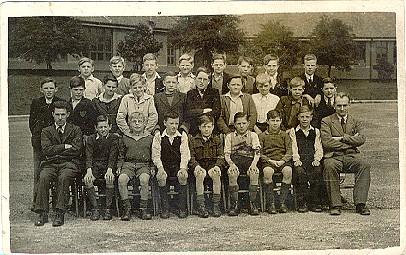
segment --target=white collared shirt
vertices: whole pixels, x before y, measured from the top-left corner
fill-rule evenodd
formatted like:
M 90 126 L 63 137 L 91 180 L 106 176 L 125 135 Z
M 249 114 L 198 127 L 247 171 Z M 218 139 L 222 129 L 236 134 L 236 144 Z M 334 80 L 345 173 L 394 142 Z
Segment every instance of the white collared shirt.
M 190 73 L 185 77 L 182 76 L 181 73 L 178 73 L 178 91 L 185 94 L 190 90 L 195 88 L 195 78 L 196 76 L 192 73 Z
M 274 89 L 277 83 L 277 79 L 278 73 L 277 70 L 274 75 L 270 75 L 271 74 L 265 73 L 269 76 L 270 76 L 270 84 L 272 89 Z
M 223 96 L 231 98 L 230 99 L 230 113 L 228 126 L 234 124 L 234 115 L 238 112 L 243 112 L 243 106 L 241 96 L 242 98 L 243 94 L 241 91 L 237 98 L 233 98 L 231 95 L 230 91 Z
M 321 161 L 323 154 L 322 141 L 321 143 L 320 130 L 316 128 L 315 128 L 310 125 L 309 129 L 305 130 L 303 130 L 299 125 L 295 128 L 291 128 L 288 132 L 292 142 L 292 158 L 294 162 L 300 160 L 299 150 L 298 147 L 296 137 L 296 132 L 300 130 L 302 130 L 302 131 L 306 137 L 309 135 L 310 130 L 315 130 L 316 135 L 314 145 L 315 152 L 314 155 L 314 160 Z
M 96 136 L 95 140 L 98 140 L 101 136 L 97 133 L 96 132 Z M 108 133 L 106 137 L 105 136 L 106 140 L 108 138 L 110 134 Z
M 334 97 L 335 96 L 331 97 L 331 104 L 329 105 L 328 100 L 329 98 L 325 96 L 324 95 L 324 99 L 326 103 L 326 105 L 327 105 L 333 107 L 334 105 Z
M 309 75 L 306 73 L 305 74 L 306 78 L 309 83 L 311 79 L 311 81 L 313 81 L 314 75 L 315 74 Z
M 73 111 L 80 102 L 81 100 L 82 99 L 78 100 L 74 100 L 72 97 L 72 105 Z
M 46 104 L 48 104 L 48 105 L 52 103 L 53 101 L 53 99 L 48 99 L 45 97 Z
M 144 77 L 146 81 L 146 93 L 153 96 L 155 93 L 156 84 L 155 81 L 157 78 L 161 78 L 157 72 L 156 71 L 152 78 L 147 78 L 146 73 L 144 73 L 143 72 L 142 77 Z
M 59 126 L 55 123 L 56 131 L 57 129 L 57 132 L 60 127 L 63 135 L 66 126 L 66 122 L 63 126 Z
M 113 94 L 112 98 L 108 99 L 105 99 L 104 97 L 104 93 L 106 92 L 101 93 L 97 98 L 101 101 L 99 102 L 108 103 L 109 103 L 116 99 L 120 98 L 122 96 L 116 93 Z
M 274 110 L 280 99 L 279 97 L 273 94 L 269 93 L 268 94 L 264 96 L 260 93 L 252 94 L 252 98 L 256 107 L 257 113 L 257 122 L 261 123 L 265 123 L 267 120 L 267 114 L 270 110 Z
M 123 77 L 123 75 L 118 76 L 120 77 L 116 77 L 116 78 L 118 82 L 119 83 L 120 83 Z
M 85 88 L 83 97 L 87 98 L 90 100 L 91 100 L 96 97 L 101 93 L 104 91 L 101 81 L 93 76 L 94 75 L 90 75 L 90 76 L 86 78 L 82 77 L 85 81 Z
M 341 116 L 337 114 L 337 116 L 341 124 L 341 119 L 344 118 L 344 123 L 347 123 L 348 114 L 343 117 L 341 117 Z

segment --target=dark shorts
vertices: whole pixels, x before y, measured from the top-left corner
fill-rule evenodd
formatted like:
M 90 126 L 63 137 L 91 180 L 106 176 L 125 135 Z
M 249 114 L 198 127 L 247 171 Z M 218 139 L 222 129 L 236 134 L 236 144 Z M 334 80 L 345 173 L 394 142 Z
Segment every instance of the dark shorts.
M 92 172 L 93 176 L 97 179 L 104 179 L 104 175 L 106 174 L 108 166 L 107 162 L 101 161 L 95 161 L 97 162 L 93 162 L 92 168 Z M 113 173 L 115 174 L 115 172 L 113 169 Z
M 276 167 L 268 162 L 262 163 L 263 168 L 268 167 L 272 167 L 270 168 L 274 169 L 275 172 L 281 172 L 284 167 L 288 166 L 292 168 L 292 164 L 291 161 L 287 161 L 289 162 L 285 162 L 282 166 L 278 167 Z
M 124 163 L 121 170 L 121 174 L 126 174 L 130 179 L 134 177 L 138 177 L 137 178 L 143 173 L 145 173 L 149 175 L 151 174 L 151 168 L 149 164 L 150 163 L 140 163 L 128 162 L 124 162 Z
M 231 159 L 238 168 L 240 173 L 240 175 L 246 175 L 249 168 L 253 160 L 253 157 L 249 157 L 245 156 L 232 154 L 230 157 L 231 157 Z

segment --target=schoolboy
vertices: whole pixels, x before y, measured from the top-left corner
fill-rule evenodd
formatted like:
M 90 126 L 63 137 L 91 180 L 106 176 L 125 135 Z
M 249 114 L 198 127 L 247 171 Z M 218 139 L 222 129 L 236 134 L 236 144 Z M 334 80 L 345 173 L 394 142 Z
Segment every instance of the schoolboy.
M 248 94 L 252 95 L 254 91 L 255 85 L 254 87 L 255 82 L 255 78 L 251 76 L 251 74 L 253 66 L 253 61 L 250 57 L 240 56 L 238 60 L 238 68 L 242 81 L 242 87 L 241 91 Z
M 143 68 L 144 72 L 142 75 L 146 81 L 146 93 L 153 96 L 157 93 L 162 92 L 164 89 L 164 85 L 162 79 L 156 70 L 158 69 L 157 57 L 153 54 L 151 53 L 147 53 L 147 54 L 143 56 Z
M 118 83 L 118 85 L 116 93 L 120 95 L 125 95 L 129 93 L 130 87 L 130 80 L 127 78 L 122 76 L 126 66 L 125 59 L 119 56 L 113 56 L 110 60 L 110 70 L 113 76 L 117 79 Z
M 180 70 L 178 74 L 178 88 L 179 92 L 184 93 L 186 94 L 188 91 L 195 88 L 195 76 L 192 72 L 192 70 L 194 66 L 194 61 L 193 57 L 188 54 L 184 54 L 179 57 L 178 66 Z
M 32 135 L 31 140 L 33 151 L 34 176 L 33 197 L 33 208 L 35 204 L 37 185 L 39 177 L 40 169 L 40 163 L 43 157 L 41 147 L 41 133 L 44 128 L 50 126 L 54 122 L 52 114 L 54 101 L 55 102 L 64 100 L 54 95 L 58 90 L 56 81 L 52 78 L 44 78 L 40 83 L 40 92 L 44 95 L 33 99 L 30 107 L 29 126 Z
M 151 148 L 153 136 L 149 133 L 144 132 L 145 130 L 146 118 L 141 112 L 134 112 L 129 117 L 130 133 L 124 134 L 119 143 L 119 155 L 117 167 L 118 177 L 118 185 L 123 207 L 123 212 L 121 220 L 127 221 L 131 219 L 131 206 L 128 197 L 128 189 L 127 185 L 131 178 L 138 178 L 140 183 L 140 202 L 141 218 L 144 220 L 148 220 L 152 218 L 148 208 L 149 181 L 151 173 L 150 167 L 151 155 Z
M 317 57 L 313 54 L 308 54 L 304 56 L 304 72 L 300 77 L 304 80 L 305 84 L 303 95 L 308 99 L 310 103 L 316 107 L 317 107 L 320 102 L 322 94 L 324 94 L 322 92 L 323 82 L 321 77 L 315 74 L 316 71 L 318 66 L 317 65 Z
M 259 213 L 256 205 L 256 201 L 258 190 L 258 185 L 259 171 L 257 165 L 260 155 L 260 145 L 258 135 L 248 129 L 249 121 L 247 114 L 241 112 L 237 112 L 234 117 L 235 131 L 226 135 L 224 149 L 224 157 L 229 166 L 227 173 L 229 180 L 230 207 L 229 216 L 237 216 L 239 212 L 238 189 L 239 191 L 238 176 L 246 174 L 249 178 L 249 191 L 250 211 L 250 215 L 258 215 Z
M 98 179 L 104 179 L 106 184 L 105 188 L 106 202 L 103 220 L 111 220 L 112 218 L 111 211 L 112 201 L 114 194 L 114 189 L 115 171 L 118 152 L 118 137 L 110 134 L 111 125 L 107 116 L 103 115 L 99 115 L 96 120 L 96 134 L 91 135 L 87 140 L 86 145 L 86 174 L 84 177 L 84 181 L 86 188 L 88 197 L 92 207 L 91 216 L 90 220 L 99 220 L 100 216 L 99 208 L 95 191 L 94 181 Z
M 311 124 L 313 113 L 312 109 L 308 106 L 301 106 L 298 116 L 299 124 L 296 128 L 289 129 L 289 133 L 292 143 L 292 157 L 294 165 L 295 181 L 294 179 L 296 198 L 297 200 L 298 212 L 303 213 L 308 211 L 309 206 L 312 211 L 317 212 L 322 212 L 320 194 L 320 190 L 323 183 L 323 177 L 320 163 L 323 156 L 323 152 L 319 129 L 313 127 Z M 308 205 L 305 200 L 308 196 L 309 198 Z M 310 191 L 308 187 L 308 182 L 310 185 Z
M 214 118 L 209 115 L 203 115 L 198 119 L 199 129 L 199 133 L 189 139 L 189 145 L 191 158 L 189 164 L 192 172 L 196 180 L 196 188 L 198 211 L 199 217 L 206 218 L 210 215 L 209 214 L 205 206 L 204 187 L 204 182 L 207 175 L 209 176 L 213 184 L 213 194 L 212 198 L 213 208 L 213 217 L 220 217 L 221 215 L 220 207 L 221 177 L 221 171 L 224 167 L 224 156 L 223 143 L 221 138 L 213 134 L 214 126 Z
M 316 119 L 314 123 L 315 127 L 320 128 L 321 126 L 321 121 L 323 118 L 335 113 L 334 104 L 335 104 L 335 100 L 334 100 L 336 93 L 336 85 L 333 79 L 328 77 L 323 79 L 323 95 L 319 104 L 315 109 L 316 115 Z
M 85 86 L 84 97 L 89 99 L 90 100 L 91 100 L 100 94 L 103 90 L 103 86 L 101 81 L 93 76 L 94 68 L 94 61 L 91 59 L 86 57 L 82 57 L 78 62 L 78 70 L 81 74 L 79 76 L 83 78 L 85 81 Z
M 104 87 L 104 91 L 97 97 L 92 100 L 98 117 L 100 115 L 107 115 L 111 128 L 110 132 L 112 133 L 119 134 L 120 132 L 117 125 L 116 120 L 118 109 L 121 102 L 122 96 L 116 93 L 118 84 L 118 81 L 116 77 L 112 75 L 106 75 L 103 80 Z
M 180 133 L 178 130 L 179 126 L 179 116 L 173 113 L 167 113 L 164 118 L 164 124 L 166 128 L 163 132 L 155 134 L 152 145 L 152 160 L 157 169 L 156 176 L 159 188 L 161 203 L 161 218 L 169 218 L 168 190 L 167 179 L 169 177 L 177 177 L 179 188 L 178 200 L 179 218 L 187 218 L 187 192 L 188 170 L 188 163 L 190 159 L 190 153 L 188 143 L 188 138 L 185 132 Z
M 266 54 L 268 55 L 264 56 L 263 62 L 266 73 L 270 78 L 270 93 L 279 96 L 277 97 L 287 96 L 288 94 L 288 86 L 287 81 L 283 79 L 282 74 L 283 73 L 279 72 L 278 73 L 280 65 L 279 62 L 279 58 L 277 55 L 271 54 Z
M 227 82 L 229 78 L 229 74 L 225 72 L 226 66 L 227 66 L 226 59 L 226 55 L 224 54 L 213 54 L 212 64 L 211 65 L 213 69 L 213 72 L 211 76 L 210 75 L 210 80 L 209 87 L 213 88 L 218 90 L 220 95 L 227 93 L 229 90 L 227 86 Z
M 69 101 L 72 111 L 68 118 L 68 122 L 72 123 L 80 127 L 82 132 L 85 137 L 89 136 L 95 132 L 94 128 L 96 123 L 97 114 L 93 104 L 89 99 L 84 97 L 85 85 L 85 81 L 82 77 L 78 76 L 73 76 L 70 81 L 70 86 L 71 98 Z
M 312 104 L 307 100 L 307 98 L 302 96 L 304 89 L 304 81 L 298 77 L 294 77 L 289 83 L 289 87 L 290 95 L 281 97 L 275 109 L 280 113 L 282 121 L 282 129 L 287 130 L 293 127 L 295 127 L 299 124 L 298 122 L 297 115 L 299 111 L 300 106 Z
M 230 91 L 225 94 L 221 96 L 221 107 L 220 116 L 217 123 L 220 133 L 227 134 L 235 130 L 234 123 L 234 115 L 238 112 L 242 112 L 246 114 L 249 122 L 248 130 L 252 131 L 257 120 L 257 114 L 255 104 L 250 95 L 242 92 L 242 77 L 238 75 L 234 75 L 230 77 L 228 85 Z
M 261 161 L 263 169 L 264 179 L 264 189 L 266 204 L 266 209 L 268 213 L 273 214 L 277 213 L 274 202 L 274 185 L 272 177 L 275 172 L 281 172 L 283 176 L 280 195 L 280 205 L 279 212 L 283 213 L 287 213 L 286 200 L 292 180 L 292 169 L 291 165 L 292 151 L 291 141 L 288 134 L 280 129 L 282 120 L 279 112 L 275 110 L 270 110 L 267 115 L 268 124 L 269 126 L 267 130 L 259 135 L 259 139 L 261 146 Z
M 179 115 L 181 125 L 180 129 L 187 130 L 186 126 L 181 123 L 184 123 L 185 110 L 186 104 L 186 94 L 178 92 L 178 77 L 176 73 L 172 72 L 167 72 L 164 76 L 163 85 L 164 83 L 165 88 L 163 92 L 158 93 L 154 95 L 154 101 L 155 105 L 158 115 L 158 126 L 161 131 L 165 129 L 164 122 L 164 116 L 170 112 L 174 113 Z
M 265 73 L 260 73 L 256 78 L 256 86 L 259 92 L 259 93 L 251 95 L 255 105 L 257 113 L 257 118 L 256 123 L 254 127 L 254 130 L 258 135 L 268 129 L 267 118 L 267 114 L 270 110 L 274 110 L 279 101 L 279 97 L 276 95 L 270 93 L 270 76 Z
M 130 130 L 129 126 L 126 121 L 126 118 L 135 112 L 142 112 L 147 119 L 145 128 L 145 132 L 151 134 L 155 128 L 158 121 L 158 116 L 154 101 L 153 96 L 149 95 L 145 93 L 145 89 L 146 83 L 144 78 L 140 75 L 135 73 L 130 76 L 131 89 L 130 90 L 131 93 L 124 96 L 121 101 L 118 111 L 116 121 L 119 128 L 123 134 L 129 134 Z

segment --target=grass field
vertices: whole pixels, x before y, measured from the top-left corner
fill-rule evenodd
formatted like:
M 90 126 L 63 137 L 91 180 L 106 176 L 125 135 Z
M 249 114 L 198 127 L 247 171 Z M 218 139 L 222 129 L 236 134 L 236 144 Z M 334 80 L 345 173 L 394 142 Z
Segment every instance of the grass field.
M 325 213 L 319 214 L 313 213 L 301 214 L 294 212 L 275 215 L 261 214 L 258 218 L 243 214 L 236 218 L 228 217 L 201 219 L 194 215 L 182 221 L 174 216 L 167 220 L 156 218 L 147 222 L 135 218 L 130 222 L 123 222 L 116 218 L 108 223 L 101 221 L 95 223 L 88 219 L 78 218 L 68 215 L 64 227 L 54 228 L 49 223 L 39 229 L 33 225 L 36 215 L 30 211 L 32 184 L 32 153 L 29 141 L 29 133 L 27 120 L 14 120 L 9 123 L 10 141 L 10 197 L 11 245 L 12 252 L 38 253 L 61 252 L 84 253 L 103 252 L 152 251 L 221 251 L 327 249 L 373 249 L 400 246 L 399 199 L 399 163 L 397 112 L 397 105 L 393 103 L 380 104 L 353 104 L 351 111 L 355 116 L 363 120 L 366 128 L 367 142 L 361 149 L 367 161 L 372 165 L 371 174 L 371 185 L 368 204 L 372 214 L 366 217 L 356 214 L 350 204 L 340 217 L 333 217 Z M 342 192 L 346 198 L 353 201 L 349 189 Z

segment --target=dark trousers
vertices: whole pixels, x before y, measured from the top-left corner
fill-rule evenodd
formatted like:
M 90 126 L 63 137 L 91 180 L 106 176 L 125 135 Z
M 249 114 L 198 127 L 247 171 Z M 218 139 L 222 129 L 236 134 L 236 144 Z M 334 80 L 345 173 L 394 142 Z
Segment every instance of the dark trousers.
M 33 189 L 33 206 L 35 206 L 36 197 L 37 193 L 37 188 L 39 179 L 40 171 L 40 166 L 42 155 L 41 149 L 33 147 L 33 164 L 34 170 Z
M 353 198 L 355 206 L 360 203 L 366 204 L 370 185 L 370 165 L 364 161 L 356 154 L 347 154 L 349 155 L 337 156 L 333 157 L 324 159 L 324 178 L 331 205 L 333 207 L 342 206 L 339 182 L 340 182 L 339 175 L 340 172 L 351 173 L 355 173 L 355 184 L 353 192 Z
M 35 207 L 36 212 L 49 212 L 49 190 L 51 182 L 55 181 L 57 194 L 56 201 L 57 202 L 55 208 L 66 212 L 67 203 L 69 194 L 69 187 L 74 179 L 75 177 L 79 176 L 80 172 L 76 165 L 72 162 L 64 162 L 62 163 L 51 163 L 46 165 L 42 167 L 39 178 L 37 189 L 37 193 Z
M 315 205 L 320 205 L 321 203 L 320 190 L 324 181 L 321 166 L 313 166 L 311 161 L 307 162 L 302 162 L 302 166 L 294 167 L 294 173 L 295 177 L 294 180 L 294 184 L 296 187 L 297 194 L 302 200 L 304 203 L 304 199 L 309 198 L 308 203 Z M 308 182 L 310 185 L 310 190 L 308 190 Z

